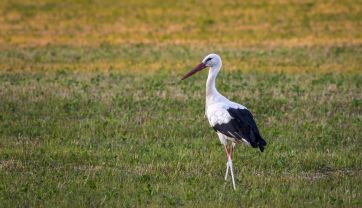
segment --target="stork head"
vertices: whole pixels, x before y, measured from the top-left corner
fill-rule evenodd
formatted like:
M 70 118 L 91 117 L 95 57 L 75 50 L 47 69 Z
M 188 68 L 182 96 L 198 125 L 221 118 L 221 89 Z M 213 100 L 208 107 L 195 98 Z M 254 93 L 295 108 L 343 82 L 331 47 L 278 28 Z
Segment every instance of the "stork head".
M 210 67 L 210 70 L 216 70 L 217 72 L 220 70 L 222 63 L 221 59 L 219 55 L 213 53 L 208 55 L 202 60 L 202 62 L 189 72 L 183 76 L 181 80 L 183 80 L 189 77 L 199 71 L 200 71 L 205 68 Z

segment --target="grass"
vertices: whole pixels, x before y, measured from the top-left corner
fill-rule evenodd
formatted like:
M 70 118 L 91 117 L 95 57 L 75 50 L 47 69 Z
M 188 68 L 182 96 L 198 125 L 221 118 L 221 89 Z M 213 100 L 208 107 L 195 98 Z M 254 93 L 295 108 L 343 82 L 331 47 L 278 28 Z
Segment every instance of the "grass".
M 132 44 L 128 45 L 114 46 L 92 47 L 56 46 L 16 48 L 3 49 L 0 55 L 0 66 L 2 66 L 2 71 L 14 72 L 25 71 L 53 71 L 63 70 L 92 72 L 97 71 L 109 72 L 110 71 L 122 71 L 128 73 L 137 73 L 172 72 L 176 73 L 181 71 L 185 72 L 193 67 L 207 54 L 211 51 L 216 52 L 222 55 L 224 65 L 223 70 L 234 71 L 265 71 L 295 73 L 314 72 L 321 73 L 348 72 L 361 74 L 361 68 L 362 60 L 360 56 L 362 49 L 362 45 L 351 46 L 301 47 L 256 48 L 218 47 L 220 48 L 170 45 L 164 46 L 147 45 L 141 44 L 139 45 Z
M 362 115 L 362 35 L 362 5 L 357 1 L 226 1 L 199 1 L 167 2 L 161 1 L 99 1 L 95 0 L 59 1 L 46 0 L 36 1 L 4 0 L 0 4 L 0 207 L 143 207 L 175 206 L 220 207 L 362 207 L 361 127 Z M 223 59 L 223 68 L 217 80 L 218 90 L 229 98 L 248 107 L 254 114 L 258 125 L 268 144 L 264 154 L 244 145 L 237 146 L 234 162 L 237 191 L 232 191 L 231 183 L 223 180 L 226 160 L 222 146 L 204 116 L 204 90 L 207 73 L 202 72 L 180 83 L 179 78 L 210 52 L 218 52 Z
M 131 75 L 119 73 L 77 73 L 61 71 L 56 73 L 3 73 L 0 79 L 1 98 L 0 105 L 1 145 L 0 198 L 4 206 L 52 206 L 55 202 L 62 206 L 93 206 L 178 205 L 241 206 L 321 206 L 361 206 L 361 199 L 361 101 L 361 77 L 344 74 L 332 74 L 313 76 L 308 74 L 288 75 L 281 73 L 259 73 L 223 72 L 218 80 L 220 90 L 229 97 L 250 107 L 269 145 L 264 154 L 243 145 L 238 147 L 234 158 L 238 190 L 233 194 L 230 183 L 224 183 L 225 160 L 223 149 L 216 136 L 204 117 L 204 74 L 179 84 L 173 83 L 179 76 L 162 73 L 158 75 Z

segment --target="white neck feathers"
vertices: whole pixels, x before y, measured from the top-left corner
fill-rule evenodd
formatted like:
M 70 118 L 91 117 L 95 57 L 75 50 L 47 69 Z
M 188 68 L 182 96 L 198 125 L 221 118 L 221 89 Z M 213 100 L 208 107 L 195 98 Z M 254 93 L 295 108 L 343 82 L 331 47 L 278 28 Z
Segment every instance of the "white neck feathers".
M 206 102 L 217 99 L 217 97 L 223 96 L 217 91 L 215 84 L 216 78 L 221 67 L 221 61 L 220 64 L 217 65 L 209 68 L 208 79 L 207 77 L 206 88 Z

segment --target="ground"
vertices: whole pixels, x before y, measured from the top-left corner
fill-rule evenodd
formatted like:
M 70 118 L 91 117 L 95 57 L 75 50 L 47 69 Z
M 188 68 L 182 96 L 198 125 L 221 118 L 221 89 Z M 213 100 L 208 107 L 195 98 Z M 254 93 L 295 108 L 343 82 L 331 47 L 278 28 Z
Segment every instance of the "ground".
M 51 206 L 104 207 L 174 206 L 247 207 L 329 207 L 333 206 L 362 207 L 362 130 L 362 30 L 362 4 L 357 1 L 239 1 L 193 1 L 171 2 L 138 0 L 126 3 L 121 1 L 7 1 L 0 2 L 0 203 L 5 207 L 47 207 Z M 237 190 L 233 193 L 231 181 L 225 182 L 226 157 L 222 146 L 204 116 L 204 103 L 206 71 L 201 72 L 186 80 L 178 82 L 182 75 L 198 64 L 204 56 L 212 52 L 220 54 L 223 60 L 223 68 L 217 79 L 217 86 L 220 92 L 232 100 L 248 107 L 254 115 L 260 130 L 268 145 L 263 153 L 244 145 L 237 145 L 234 161 Z

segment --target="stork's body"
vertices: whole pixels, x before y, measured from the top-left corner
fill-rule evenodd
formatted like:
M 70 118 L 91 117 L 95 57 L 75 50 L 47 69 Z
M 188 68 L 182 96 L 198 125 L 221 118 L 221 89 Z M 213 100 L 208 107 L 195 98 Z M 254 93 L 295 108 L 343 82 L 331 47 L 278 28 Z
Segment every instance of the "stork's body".
M 234 147 L 236 143 L 244 142 L 255 148 L 259 147 L 262 152 L 266 144 L 265 140 L 261 136 L 252 115 L 248 109 L 242 105 L 229 100 L 220 94 L 215 87 L 215 83 L 216 77 L 221 68 L 222 64 L 221 58 L 215 54 L 210 54 L 204 58 L 201 64 L 200 64 L 181 79 L 185 79 L 198 71 L 202 70 L 204 68 L 209 67 L 209 72 L 206 84 L 206 101 L 205 112 L 210 125 L 218 134 L 220 142 L 224 145 L 226 153 L 228 159 L 225 179 L 227 179 L 229 169 L 230 167 L 233 183 L 233 187 L 235 191 L 235 185 L 233 173 L 231 155 Z M 229 153 L 226 146 L 228 140 L 233 142 Z

